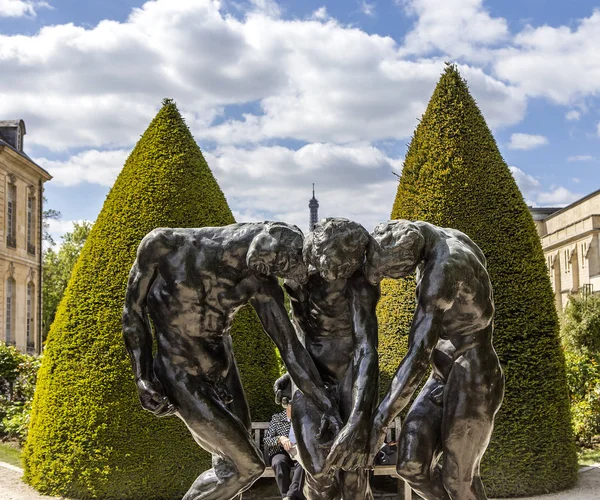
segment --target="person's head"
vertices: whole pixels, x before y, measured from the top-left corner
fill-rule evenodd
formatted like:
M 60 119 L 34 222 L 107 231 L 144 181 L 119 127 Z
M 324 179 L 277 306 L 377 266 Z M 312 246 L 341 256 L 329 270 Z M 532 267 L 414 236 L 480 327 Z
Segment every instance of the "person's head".
M 410 221 L 404 220 L 391 220 L 378 225 L 371 234 L 372 238 L 368 248 L 365 274 L 371 283 L 376 284 L 384 278 L 402 278 L 411 274 L 422 259 L 425 240 L 418 227 Z
M 366 229 L 356 222 L 341 218 L 326 218 L 316 224 L 313 230 L 305 239 L 303 253 L 306 264 L 315 268 L 325 280 L 330 281 L 338 279 L 348 279 L 363 263 L 366 250 L 370 237 Z
M 247 253 L 247 262 L 248 268 L 256 272 L 267 275 L 275 275 L 279 277 L 293 279 L 304 284 L 307 280 L 307 268 L 302 258 L 303 235 L 299 227 L 281 222 L 265 222 L 263 225 L 264 229 L 253 238 Z

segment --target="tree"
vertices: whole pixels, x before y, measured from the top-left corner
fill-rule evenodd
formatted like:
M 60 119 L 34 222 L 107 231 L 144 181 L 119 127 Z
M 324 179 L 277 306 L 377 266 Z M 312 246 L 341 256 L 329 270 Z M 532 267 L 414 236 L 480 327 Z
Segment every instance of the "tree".
M 409 145 L 391 217 L 395 219 L 423 220 L 444 227 L 455 228 L 467 233 L 485 253 L 493 286 L 496 306 L 494 343 L 506 375 L 506 390 L 504 402 L 496 419 L 496 427 L 483 464 L 484 483 L 492 496 L 523 496 L 562 489 L 574 484 L 577 476 L 577 463 L 571 427 L 564 361 L 558 337 L 558 322 L 550 283 L 538 235 L 523 198 L 466 84 L 454 66 L 447 65 Z M 379 310 L 382 381 L 388 381 L 406 350 L 406 338 L 414 308 L 414 281 L 383 282 Z
M 76 498 L 160 499 L 181 497 L 199 473 L 210 466 L 210 459 L 193 440 L 182 422 L 175 418 L 158 419 L 141 408 L 121 333 L 121 317 L 129 271 L 135 259 L 136 249 L 143 236 L 156 227 L 188 227 L 217 226 L 233 223 L 234 219 L 223 194 L 174 103 L 167 99 L 130 155 L 110 192 L 81 252 L 49 333 L 34 399 L 29 433 L 23 454 L 26 481 L 41 491 Z M 271 386 L 278 373 L 274 346 L 263 331 L 252 309 L 248 306 L 234 320 L 234 347 L 251 408 L 262 419 L 273 409 Z
M 42 241 L 52 247 L 55 243 L 49 231 L 50 225 L 49 220 L 60 220 L 62 216 L 61 212 L 54 209 L 47 209 L 43 211 L 42 218 L 42 228 L 43 230 Z M 43 201 L 44 205 L 47 201 L 44 196 Z
M 562 317 L 561 326 L 561 338 L 566 357 L 567 377 L 571 401 L 571 406 L 575 434 L 579 442 L 585 445 L 591 444 L 593 438 L 600 434 L 600 296 L 593 295 L 588 297 L 578 296 L 571 296 Z
M 43 262 L 43 272 L 42 301 L 43 305 L 42 318 L 42 335 L 45 340 L 56 313 L 57 308 L 61 300 L 76 262 L 93 224 L 84 220 L 83 222 L 73 222 L 73 231 L 65 233 L 62 237 L 63 243 L 56 252 L 52 246 L 44 251 Z

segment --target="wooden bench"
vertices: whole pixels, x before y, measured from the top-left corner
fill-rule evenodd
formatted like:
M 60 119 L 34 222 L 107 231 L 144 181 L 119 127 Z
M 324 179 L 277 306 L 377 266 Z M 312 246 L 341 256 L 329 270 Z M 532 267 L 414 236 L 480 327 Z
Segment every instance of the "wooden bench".
M 398 486 L 397 495 L 397 500 L 411 500 L 412 496 L 412 491 L 409 485 L 398 476 L 395 465 L 376 465 L 373 471 L 374 475 L 381 476 L 390 476 L 396 478 Z M 263 451 L 264 440 L 264 436 L 269 426 L 269 422 L 252 422 L 252 436 L 259 449 Z M 388 427 L 386 434 L 386 442 L 392 442 L 398 439 L 400 431 L 400 420 L 398 417 L 392 426 Z M 262 477 L 274 477 L 274 472 L 271 467 L 267 467 Z

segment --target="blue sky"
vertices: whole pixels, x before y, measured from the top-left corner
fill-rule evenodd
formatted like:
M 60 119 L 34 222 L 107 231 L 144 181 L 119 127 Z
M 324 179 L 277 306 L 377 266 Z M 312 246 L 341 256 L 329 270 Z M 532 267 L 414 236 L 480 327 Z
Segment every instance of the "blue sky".
M 563 206 L 600 187 L 600 10 L 590 1 L 518 0 L 347 0 L 343 1 L 203 0 L 0 0 L 0 119 L 24 118 L 27 128 L 25 151 L 55 177 L 46 186 L 47 206 L 62 211 L 63 220 L 52 227 L 55 237 L 71 227 L 71 220 L 94 220 L 125 159 L 166 97 L 174 97 L 239 220 L 277 219 L 292 222 L 307 230 L 311 183 L 316 182 L 322 216 L 345 216 L 361 222 L 369 229 L 389 216 L 397 181 L 390 171 L 401 172 L 406 146 L 447 60 L 456 63 L 467 80 L 528 203 L 540 206 Z

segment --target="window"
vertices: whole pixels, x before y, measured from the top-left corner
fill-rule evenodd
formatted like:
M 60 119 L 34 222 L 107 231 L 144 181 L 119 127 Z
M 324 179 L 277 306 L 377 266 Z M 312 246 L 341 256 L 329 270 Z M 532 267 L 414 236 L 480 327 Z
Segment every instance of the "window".
M 36 248 L 34 242 L 35 229 L 34 228 L 34 205 L 35 201 L 33 196 L 28 196 L 27 213 L 27 250 L 29 254 L 35 255 Z
M 8 187 L 7 206 L 7 232 L 6 230 L 7 238 L 6 243 L 8 247 L 16 248 L 16 186 L 14 183 L 10 183 Z
M 27 286 L 26 318 L 26 337 L 27 345 L 28 349 L 34 346 L 33 333 L 33 309 L 34 287 L 33 283 L 29 282 Z
M 6 281 L 6 289 L 5 293 L 6 297 L 5 328 L 5 336 L 6 344 L 15 344 L 14 333 L 15 300 L 15 280 L 10 276 Z

